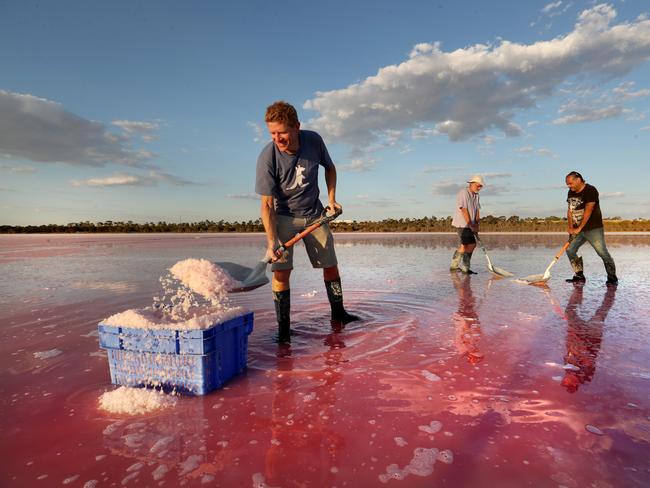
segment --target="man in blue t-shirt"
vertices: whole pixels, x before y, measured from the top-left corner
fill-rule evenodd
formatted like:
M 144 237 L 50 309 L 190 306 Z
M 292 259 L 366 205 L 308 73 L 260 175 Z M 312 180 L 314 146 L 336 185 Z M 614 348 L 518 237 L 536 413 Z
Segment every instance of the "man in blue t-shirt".
M 296 110 L 292 105 L 279 100 L 266 109 L 265 119 L 272 141 L 263 148 L 257 162 L 255 191 L 261 196 L 261 216 L 267 239 L 267 257 L 272 258 L 272 287 L 278 325 L 280 342 L 290 342 L 290 275 L 293 268 L 293 248 L 289 248 L 284 257 L 278 259 L 274 252 L 280 244 L 287 241 L 303 230 L 323 213 L 324 208 L 319 198 L 318 177 L 319 165 L 324 167 L 329 201 L 328 208 L 333 211 L 342 209 L 336 199 L 336 170 L 321 136 L 313 131 L 301 130 Z M 328 297 L 331 307 L 332 327 L 339 330 L 343 325 L 359 318 L 346 312 L 344 308 L 341 284 L 332 234 L 327 223 L 305 237 L 303 241 L 313 268 L 322 268 Z
M 585 242 L 589 242 L 599 256 L 603 261 L 607 275 L 606 284 L 616 286 L 618 282 L 615 263 L 606 246 L 605 241 L 602 215 L 599 203 L 599 194 L 595 187 L 586 183 L 580 173 L 573 171 L 566 176 L 565 181 L 568 188 L 567 200 L 568 208 L 567 212 L 568 230 L 571 239 L 571 243 L 566 251 L 575 275 L 566 282 L 580 283 L 586 280 L 583 271 L 583 262 L 582 257 L 577 255 L 578 250 Z

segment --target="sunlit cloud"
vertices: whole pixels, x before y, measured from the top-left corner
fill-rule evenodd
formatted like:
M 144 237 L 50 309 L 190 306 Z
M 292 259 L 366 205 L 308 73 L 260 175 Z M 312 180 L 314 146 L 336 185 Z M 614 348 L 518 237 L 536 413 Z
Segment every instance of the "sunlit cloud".
M 570 115 L 566 115 L 553 120 L 553 124 L 560 125 L 570 124 L 574 123 L 591 122 L 619 117 L 624 113 L 624 107 L 621 105 L 613 105 L 603 108 L 594 108 L 587 106 L 574 106 L 564 111 L 571 111 Z
M 125 135 L 129 137 L 133 135 L 139 135 L 144 142 L 150 142 L 156 139 L 154 132 L 158 130 L 160 127 L 159 123 L 155 122 L 134 121 L 122 120 L 116 120 L 111 122 L 111 124 L 122 129 Z
M 557 158 L 557 156 L 554 152 L 549 149 L 545 148 L 535 148 L 532 146 L 523 146 L 515 149 L 515 153 L 521 156 L 536 156 L 553 158 Z
M 400 64 L 383 67 L 376 74 L 343 89 L 319 92 L 303 106 L 318 113 L 309 123 L 327 139 L 348 144 L 354 148 L 367 147 L 377 140 L 384 131 L 409 131 L 412 138 L 446 135 L 451 141 L 462 141 L 494 129 L 510 137 L 522 134 L 522 129 L 512 120 L 519 112 L 539 106 L 541 101 L 553 95 L 562 84 L 577 77 L 589 76 L 597 84 L 625 75 L 646 61 L 650 55 L 650 21 L 643 19 L 615 24 L 616 11 L 611 5 L 601 4 L 580 13 L 573 30 L 566 35 L 526 45 L 503 40 L 496 45 L 479 44 L 449 52 L 443 51 L 438 43 L 421 43 L 414 47 L 409 58 Z M 612 109 L 605 113 L 587 114 L 566 114 L 558 124 L 616 116 Z
M 58 162 L 81 166 L 101 166 L 112 163 L 122 165 L 138 166 L 153 158 L 154 154 L 148 151 L 136 150 L 129 146 L 127 137 L 111 133 L 105 124 L 85 119 L 66 110 L 58 103 L 31 95 L 0 90 L 0 157 L 6 159 L 23 160 L 46 163 Z
M 350 161 L 350 163 L 337 165 L 337 169 L 342 172 L 367 172 L 375 168 L 376 164 L 376 160 L 373 158 L 366 157 L 368 158 L 355 158 Z
M 250 122 L 247 122 L 248 127 L 252 129 L 254 134 L 253 141 L 257 143 L 263 142 L 266 140 L 265 137 L 266 133 L 262 126 L 260 124 L 253 122 L 248 121 Z
M 549 3 L 542 8 L 542 13 L 547 14 L 552 13 L 550 12 L 557 10 L 562 4 L 562 0 L 557 0 L 559 1 Z
M 29 174 L 33 173 L 37 171 L 34 167 L 27 165 L 10 164 L 0 163 L 0 171 L 10 172 L 16 174 Z
M 145 175 L 139 175 L 123 173 L 119 173 L 111 176 L 98 178 L 91 178 L 83 180 L 72 180 L 71 184 L 76 187 L 108 187 L 131 186 L 156 186 L 161 183 L 176 186 L 183 186 L 197 184 L 176 176 L 157 171 L 150 171 Z
M 248 200 L 252 200 L 259 201 L 261 197 L 258 195 L 254 193 L 239 193 L 237 194 L 229 194 L 228 193 L 227 198 L 233 199 Z
M 625 196 L 625 192 L 605 192 L 599 194 L 599 197 L 605 199 L 611 199 L 620 198 Z

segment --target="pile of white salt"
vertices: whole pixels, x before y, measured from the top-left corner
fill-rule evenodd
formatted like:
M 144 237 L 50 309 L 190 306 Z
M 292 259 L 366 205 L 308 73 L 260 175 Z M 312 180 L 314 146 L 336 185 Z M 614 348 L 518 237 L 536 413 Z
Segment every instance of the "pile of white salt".
M 132 388 L 121 386 L 115 390 L 102 394 L 99 399 L 99 405 L 101 409 L 111 413 L 134 415 L 142 414 L 169 407 L 174 405 L 176 400 L 173 396 L 167 395 L 159 391 L 141 388 Z
M 228 290 L 239 287 L 240 283 L 236 281 L 225 271 L 216 264 L 204 259 L 188 259 L 178 262 L 169 269 L 170 274 L 159 279 L 163 288 L 163 295 L 154 297 L 154 306 L 137 309 L 132 309 L 113 315 L 102 321 L 102 324 L 147 329 L 173 329 L 178 330 L 205 329 L 215 324 L 240 315 L 244 312 L 242 308 L 231 306 L 228 297 Z

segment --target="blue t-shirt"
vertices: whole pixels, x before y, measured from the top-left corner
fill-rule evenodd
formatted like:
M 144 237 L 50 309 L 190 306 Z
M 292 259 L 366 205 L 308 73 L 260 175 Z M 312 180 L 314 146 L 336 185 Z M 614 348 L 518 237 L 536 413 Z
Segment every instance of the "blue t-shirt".
M 319 165 L 329 169 L 334 167 L 323 140 L 318 133 L 306 130 L 299 130 L 300 146 L 297 154 L 292 155 L 282 152 L 271 142 L 265 146 L 261 152 L 257 162 L 255 192 L 261 195 L 274 196 L 275 208 L 276 212 L 281 215 L 310 218 L 319 216 L 323 210 L 323 206 L 319 199 L 318 176 Z

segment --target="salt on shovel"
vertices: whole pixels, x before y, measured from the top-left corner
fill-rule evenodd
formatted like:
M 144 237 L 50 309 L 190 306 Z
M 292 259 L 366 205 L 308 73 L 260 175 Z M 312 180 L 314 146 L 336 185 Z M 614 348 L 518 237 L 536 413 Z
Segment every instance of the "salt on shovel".
M 479 238 L 478 234 L 474 233 L 475 238 L 485 255 L 487 260 L 487 267 L 489 271 L 498 276 L 505 277 L 509 277 L 514 276 L 514 274 L 501 268 L 497 267 L 493 265 L 487 251 L 485 247 Z
M 572 240 L 568 240 L 556 255 L 547 268 L 543 274 L 530 275 L 526 277 L 518 279 L 517 281 L 524 282 L 530 284 L 541 284 L 545 283 L 549 280 L 551 276 L 550 271 L 551 269 L 570 245 L 571 241 Z
M 239 286 L 227 291 L 230 293 L 247 292 L 267 284 L 269 280 L 266 274 L 267 265 L 271 263 L 273 259 L 264 257 L 253 269 L 231 262 L 217 262 L 217 264 L 235 280 L 239 282 Z M 277 257 L 281 257 L 285 251 L 294 245 L 316 229 L 338 217 L 342 212 L 340 209 L 332 213 L 327 213 L 284 244 L 278 247 L 274 252 Z

